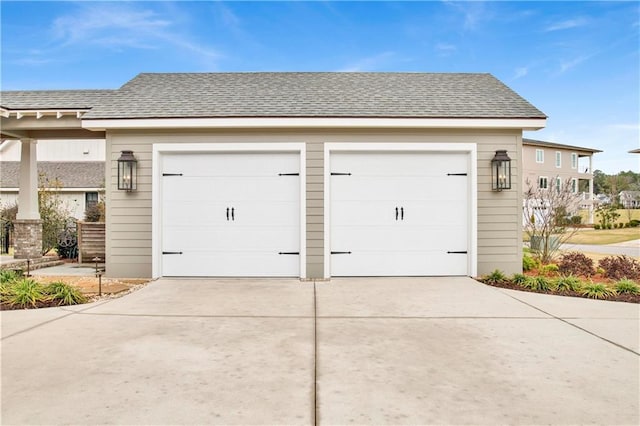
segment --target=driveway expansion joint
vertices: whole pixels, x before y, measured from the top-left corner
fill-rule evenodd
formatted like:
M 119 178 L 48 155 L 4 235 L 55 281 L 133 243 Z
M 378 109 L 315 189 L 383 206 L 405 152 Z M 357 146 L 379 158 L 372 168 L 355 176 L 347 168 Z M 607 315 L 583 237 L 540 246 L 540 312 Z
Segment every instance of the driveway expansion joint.
M 636 355 L 640 356 L 640 353 L 629 348 L 619 344 L 609 339 L 603 337 L 597 334 L 575 324 L 570 322 L 565 318 L 559 317 L 522 300 L 512 295 L 507 293 L 502 293 L 517 301 L 541 312 L 552 317 L 552 318 L 562 322 L 570 326 L 582 331 L 595 337 L 601 340 L 611 344 L 619 348 L 632 353 Z

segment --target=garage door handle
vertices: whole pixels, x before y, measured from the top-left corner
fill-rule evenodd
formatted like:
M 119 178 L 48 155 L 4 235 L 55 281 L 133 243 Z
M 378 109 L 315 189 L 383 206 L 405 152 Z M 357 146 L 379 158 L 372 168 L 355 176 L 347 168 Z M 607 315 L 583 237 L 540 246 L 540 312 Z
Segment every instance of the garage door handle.
M 399 210 L 397 206 L 395 209 L 395 219 L 397 222 L 399 214 Z
M 401 207 L 401 220 L 404 220 L 404 209 L 405 208 Z
M 228 222 L 229 220 L 229 210 L 230 210 L 227 206 L 226 211 L 226 218 Z
M 447 254 L 468 254 L 468 252 L 466 251 L 447 251 Z
M 235 220 L 234 209 L 233 207 L 231 210 L 231 216 L 233 222 Z

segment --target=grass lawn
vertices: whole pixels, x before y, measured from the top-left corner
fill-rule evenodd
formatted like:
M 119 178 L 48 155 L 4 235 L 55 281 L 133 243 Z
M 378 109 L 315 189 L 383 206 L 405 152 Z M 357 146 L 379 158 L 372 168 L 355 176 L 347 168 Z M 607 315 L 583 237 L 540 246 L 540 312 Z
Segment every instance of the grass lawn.
M 633 228 L 628 228 L 605 230 L 581 229 L 576 232 L 572 237 L 567 240 L 567 243 L 578 244 L 586 244 L 601 245 L 617 243 L 640 239 L 640 227 Z
M 626 223 L 633 219 L 640 220 L 640 209 L 617 209 L 616 211 L 619 215 L 619 216 L 615 223 Z M 588 223 L 589 214 L 588 210 L 580 210 L 579 214 L 582 218 L 582 223 Z M 599 216 L 594 213 L 594 223 L 599 223 Z

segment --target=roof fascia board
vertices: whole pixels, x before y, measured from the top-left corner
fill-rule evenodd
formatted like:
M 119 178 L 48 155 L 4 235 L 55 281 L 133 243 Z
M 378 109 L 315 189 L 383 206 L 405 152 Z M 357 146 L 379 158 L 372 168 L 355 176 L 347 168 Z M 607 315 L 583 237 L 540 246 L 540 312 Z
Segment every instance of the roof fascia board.
M 531 146 L 540 148 L 561 149 L 573 151 L 578 151 L 590 153 L 599 153 L 604 151 L 595 149 L 570 145 L 560 144 L 552 142 L 540 141 L 526 140 L 525 141 L 523 137 L 523 146 Z
M 317 118 L 283 117 L 285 118 L 178 118 L 156 119 L 151 118 L 137 119 L 82 119 L 82 127 L 91 130 L 104 131 L 110 129 L 178 129 L 233 128 L 466 128 L 538 130 L 546 126 L 546 118 L 487 119 L 483 118 L 476 119 L 462 118 Z

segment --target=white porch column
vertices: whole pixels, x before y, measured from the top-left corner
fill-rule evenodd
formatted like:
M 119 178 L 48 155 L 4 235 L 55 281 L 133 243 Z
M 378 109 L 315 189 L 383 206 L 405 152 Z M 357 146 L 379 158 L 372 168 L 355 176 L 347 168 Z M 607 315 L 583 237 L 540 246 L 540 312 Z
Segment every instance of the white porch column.
M 21 142 L 21 158 L 19 180 L 18 208 L 17 217 L 18 220 L 36 220 L 40 219 L 38 203 L 38 182 L 37 159 L 37 141 L 32 139 L 23 139 Z
M 38 181 L 36 144 L 35 140 L 27 139 L 23 139 L 21 147 L 21 159 L 19 180 L 18 210 L 16 219 L 14 222 L 14 258 L 19 259 L 36 259 L 42 257 L 42 221 L 40 220 L 38 200 Z

